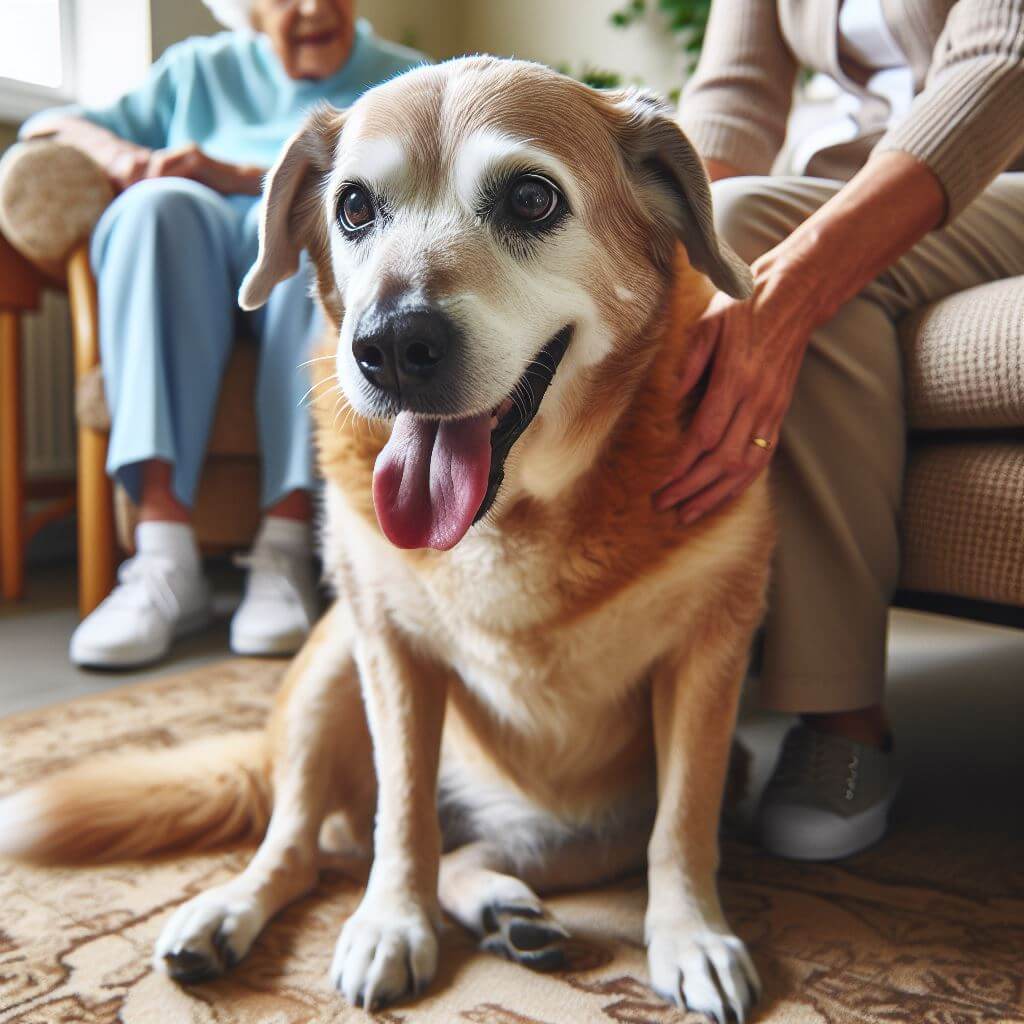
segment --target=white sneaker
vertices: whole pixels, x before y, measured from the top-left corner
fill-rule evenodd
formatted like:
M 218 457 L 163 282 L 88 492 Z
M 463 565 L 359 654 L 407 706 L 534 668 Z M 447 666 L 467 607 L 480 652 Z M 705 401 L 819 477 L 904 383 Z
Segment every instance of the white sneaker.
M 249 554 L 236 556 L 235 563 L 249 570 L 244 597 L 231 621 L 230 646 L 236 654 L 248 656 L 292 655 L 302 646 L 319 614 L 311 553 L 308 546 L 285 547 L 267 541 L 265 529 Z
M 111 593 L 76 629 L 70 641 L 70 658 L 77 666 L 97 668 L 125 668 L 142 666 L 157 661 L 167 653 L 174 639 L 202 628 L 210 622 L 211 602 L 209 589 L 197 566 L 190 566 L 166 553 L 141 552 L 121 564 L 118 574 L 118 584 Z

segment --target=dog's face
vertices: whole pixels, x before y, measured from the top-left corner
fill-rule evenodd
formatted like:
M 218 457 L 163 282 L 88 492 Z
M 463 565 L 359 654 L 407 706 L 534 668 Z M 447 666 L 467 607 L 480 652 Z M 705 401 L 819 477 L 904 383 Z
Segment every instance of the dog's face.
M 363 416 L 395 420 L 390 441 L 377 461 L 373 498 L 383 531 L 399 546 L 450 548 L 488 510 L 499 492 L 507 453 L 538 416 L 557 425 L 585 374 L 646 325 L 663 292 L 680 239 L 693 263 L 725 291 L 740 296 L 749 290 L 749 270 L 714 237 L 707 181 L 698 159 L 662 104 L 638 92 L 600 93 L 538 65 L 487 58 L 470 58 L 415 70 L 368 92 L 348 112 L 320 111 L 292 138 L 269 178 L 259 258 L 243 286 L 241 300 L 246 309 L 263 303 L 275 283 L 296 270 L 300 248 L 307 247 L 316 265 L 321 298 L 338 328 L 337 376 L 351 406 Z

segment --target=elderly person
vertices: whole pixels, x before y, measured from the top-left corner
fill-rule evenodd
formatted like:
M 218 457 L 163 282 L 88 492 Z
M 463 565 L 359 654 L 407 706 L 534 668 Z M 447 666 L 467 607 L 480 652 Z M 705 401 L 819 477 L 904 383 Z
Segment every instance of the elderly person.
M 352 0 L 207 0 L 212 12 L 233 31 L 176 44 L 156 62 L 144 84 L 106 109 L 65 108 L 29 121 L 22 135 L 51 134 L 84 150 L 104 167 L 121 193 L 105 212 L 92 237 L 91 256 L 98 282 L 100 333 L 105 388 L 112 415 L 108 467 L 140 508 L 136 556 L 122 565 L 116 590 L 75 630 L 70 647 L 71 660 L 82 665 L 114 668 L 151 662 L 165 655 L 174 638 L 207 623 L 211 605 L 190 518 L 222 375 L 236 333 L 237 288 L 257 252 L 258 199 L 265 171 L 306 110 L 322 100 L 346 107 L 365 89 L 424 60 L 421 54 L 376 38 L 367 22 L 354 20 Z M 247 325 L 260 348 L 260 371 L 255 397 L 263 459 L 262 502 L 265 515 L 251 555 L 245 596 L 231 623 L 231 648 L 242 654 L 290 653 L 301 644 L 315 615 L 310 536 L 312 469 L 310 421 L 302 403 L 309 376 L 300 369 L 319 326 L 307 271 L 278 286 L 264 310 L 249 316 Z
M 762 697 L 768 706 L 802 716 L 788 736 L 759 810 L 760 840 L 774 853 L 806 859 L 837 858 L 854 852 L 883 836 L 897 781 L 883 701 L 887 611 L 899 574 L 898 524 L 905 442 L 901 365 L 894 322 L 907 311 L 968 287 L 1024 272 L 1024 173 L 1007 173 L 1024 162 L 1024 0 L 836 0 L 715 0 L 699 68 L 682 96 L 679 121 L 704 158 L 713 186 L 719 230 L 755 271 L 754 294 L 744 302 L 716 295 L 693 340 L 678 387 L 685 394 L 707 372 L 708 385 L 671 480 L 655 500 L 689 522 L 743 490 L 772 461 L 781 536 L 763 650 Z M 796 148 L 797 175 L 766 177 L 783 142 L 794 83 L 801 64 L 829 75 L 845 90 L 844 115 Z

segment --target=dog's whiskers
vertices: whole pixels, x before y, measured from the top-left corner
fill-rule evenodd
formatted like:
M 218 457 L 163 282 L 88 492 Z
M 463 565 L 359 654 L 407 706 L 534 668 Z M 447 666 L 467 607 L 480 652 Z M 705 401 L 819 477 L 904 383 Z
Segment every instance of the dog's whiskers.
M 297 404 L 297 408 L 311 405 L 316 401 L 330 393 L 329 390 L 321 391 L 319 395 L 312 395 L 315 390 L 326 385 L 330 385 L 337 387 L 340 383 L 336 375 L 332 375 L 321 380 L 317 381 L 306 391 Z

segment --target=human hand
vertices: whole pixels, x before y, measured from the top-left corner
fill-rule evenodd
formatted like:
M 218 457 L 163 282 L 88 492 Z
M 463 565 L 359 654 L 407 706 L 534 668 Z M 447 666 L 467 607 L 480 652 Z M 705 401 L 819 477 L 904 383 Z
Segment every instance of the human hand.
M 146 177 L 152 151 L 147 148 L 118 140 L 104 163 L 108 176 L 118 190 L 122 191 L 138 181 Z
M 681 522 L 689 524 L 743 492 L 769 464 L 777 446 L 783 419 L 789 407 L 801 364 L 815 320 L 804 294 L 790 276 L 775 272 L 771 253 L 752 266 L 755 282 L 752 297 L 740 301 L 717 292 L 692 333 L 674 391 L 679 400 L 692 391 L 710 365 L 709 385 L 697 408 L 669 475 L 654 494 L 654 505 L 660 512 L 674 509 Z
M 241 169 L 237 165 L 217 160 L 209 156 L 196 143 L 189 143 L 178 147 L 153 151 L 149 158 L 145 178 L 174 177 L 187 178 L 201 183 L 223 194 L 233 194 L 244 190 Z

